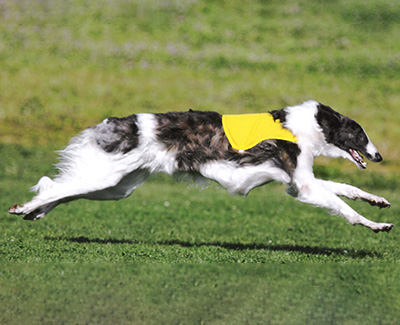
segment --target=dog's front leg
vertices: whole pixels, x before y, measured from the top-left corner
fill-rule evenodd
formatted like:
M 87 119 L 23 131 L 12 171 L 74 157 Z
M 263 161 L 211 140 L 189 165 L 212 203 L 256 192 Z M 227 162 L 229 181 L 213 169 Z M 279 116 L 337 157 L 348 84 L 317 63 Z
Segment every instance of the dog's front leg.
M 354 186 L 348 185 L 349 184 L 337 183 L 332 181 L 318 180 L 324 187 L 333 192 L 337 195 L 343 196 L 349 198 L 353 200 L 360 199 L 367 202 L 373 206 L 377 206 L 380 208 L 386 208 L 392 206 L 385 198 L 374 195 L 370 193 L 364 191 Z
M 302 202 L 326 209 L 332 214 L 344 217 L 350 224 L 355 225 L 359 224 L 369 228 L 376 232 L 383 231 L 389 232 L 394 225 L 387 223 L 376 223 L 360 215 L 342 200 L 332 191 L 326 187 L 318 180 L 313 180 L 315 181 L 297 187 L 297 199 Z

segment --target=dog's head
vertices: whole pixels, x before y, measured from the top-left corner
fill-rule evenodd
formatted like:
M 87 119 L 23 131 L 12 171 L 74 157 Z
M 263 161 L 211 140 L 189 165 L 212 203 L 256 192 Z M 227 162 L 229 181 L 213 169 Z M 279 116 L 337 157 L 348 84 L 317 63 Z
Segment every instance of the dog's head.
M 322 154 L 329 157 L 342 157 L 354 162 L 357 167 L 361 169 L 366 169 L 366 164 L 363 160 L 362 154 L 369 160 L 373 162 L 378 162 L 382 161 L 382 157 L 376 148 L 369 139 L 365 131 L 358 123 L 351 119 L 338 113 L 329 107 L 318 103 L 317 108 L 316 119 L 318 124 L 322 130 L 327 144 L 324 149 Z

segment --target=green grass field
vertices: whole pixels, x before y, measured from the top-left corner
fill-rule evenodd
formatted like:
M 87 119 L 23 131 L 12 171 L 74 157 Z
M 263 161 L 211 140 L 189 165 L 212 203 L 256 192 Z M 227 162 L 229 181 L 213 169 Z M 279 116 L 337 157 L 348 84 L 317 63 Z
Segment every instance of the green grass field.
M 252 191 L 247 198 L 231 196 L 213 184 L 205 190 L 184 182 L 178 183 L 162 175 L 152 178 L 129 198 L 118 202 L 91 202 L 82 200 L 58 207 L 43 220 L 30 223 L 6 212 L 11 205 L 29 200 L 32 196 L 28 189 L 43 175 L 55 175 L 56 151 L 64 147 L 71 136 L 109 116 L 122 116 L 140 112 L 160 112 L 190 109 L 217 110 L 223 113 L 262 112 L 315 99 L 359 121 L 386 159 L 380 164 L 369 163 L 367 171 L 361 171 L 349 162 L 318 159 L 314 168 L 318 177 L 352 184 L 385 197 L 393 204 L 389 210 L 380 210 L 361 202 L 348 202 L 371 220 L 399 224 L 400 188 L 399 116 L 400 95 L 398 77 L 400 70 L 400 3 L 385 0 L 287 1 L 120 1 L 5 0 L 0 3 L 0 206 L 2 210 L 0 221 L 0 324 L 115 324 L 397 324 L 400 315 L 399 300 L 399 231 L 395 227 L 390 234 L 376 234 L 366 228 L 349 226 L 344 220 L 298 202 L 284 193 L 283 185 L 273 184 Z

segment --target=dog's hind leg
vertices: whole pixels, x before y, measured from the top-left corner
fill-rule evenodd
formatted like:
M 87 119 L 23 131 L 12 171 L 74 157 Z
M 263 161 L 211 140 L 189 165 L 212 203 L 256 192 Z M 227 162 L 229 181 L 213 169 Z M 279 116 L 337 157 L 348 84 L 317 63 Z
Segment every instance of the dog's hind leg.
M 35 188 L 40 188 L 39 194 L 34 197 L 31 201 L 21 205 L 14 205 L 8 211 L 10 214 L 25 215 L 24 220 L 37 220 L 44 217 L 50 211 L 60 204 L 83 198 L 93 200 L 116 200 L 124 198 L 128 196 L 138 187 L 145 182 L 150 173 L 147 170 L 139 169 L 117 180 L 105 179 L 100 179 L 96 182 L 74 181 L 76 182 L 61 182 L 53 181 L 46 177 L 41 179 Z
M 51 189 L 43 191 L 37 195 L 30 201 L 23 204 L 16 204 L 11 207 L 8 211 L 9 214 L 21 215 L 25 215 L 24 218 L 26 220 L 37 220 L 43 218 L 49 212 L 61 203 L 70 201 L 74 200 L 74 196 L 70 193 L 68 197 L 67 192 L 61 195 L 61 190 L 58 194 L 54 189 Z
M 374 195 L 370 193 L 364 191 L 354 186 L 348 185 L 349 184 L 338 183 L 331 181 L 319 180 L 323 186 L 327 188 L 333 192 L 337 195 L 343 196 L 349 198 L 353 200 L 359 199 L 368 203 L 373 206 L 377 206 L 380 208 L 386 208 L 392 206 L 385 198 Z
M 321 183 L 315 182 L 303 185 L 298 188 L 297 199 L 301 202 L 311 204 L 328 210 L 332 214 L 342 216 L 352 225 L 361 225 L 367 227 L 376 232 L 383 231 L 389 232 L 393 228 L 394 224 L 384 223 L 376 223 L 360 215 L 342 200 L 333 192 L 325 187 L 320 185 Z
M 8 211 L 9 214 L 26 215 L 26 218 L 30 220 L 36 220 L 44 217 L 48 211 L 52 210 L 56 205 L 49 202 L 46 205 L 46 200 L 41 200 L 40 195 L 36 195 L 31 201 L 23 204 L 16 204 L 11 207 Z M 39 180 L 38 184 L 32 187 L 32 191 L 42 193 L 51 191 L 55 184 L 55 182 L 48 177 L 44 176 Z
M 28 213 L 24 216 L 24 220 L 37 220 L 45 217 L 47 213 L 53 209 L 58 205 L 63 202 L 59 201 L 57 202 L 52 202 L 48 204 L 41 205 L 41 206 Z M 14 206 L 10 208 L 8 212 L 11 214 L 25 214 L 25 207 L 28 203 L 21 205 L 14 205 Z M 29 202 L 30 203 L 33 201 Z
M 145 182 L 150 175 L 150 171 L 143 169 L 139 169 L 130 173 L 124 177 L 117 183 L 113 186 L 106 187 L 102 189 L 90 192 L 80 197 L 85 199 L 94 200 L 118 200 L 127 197 L 137 188 Z

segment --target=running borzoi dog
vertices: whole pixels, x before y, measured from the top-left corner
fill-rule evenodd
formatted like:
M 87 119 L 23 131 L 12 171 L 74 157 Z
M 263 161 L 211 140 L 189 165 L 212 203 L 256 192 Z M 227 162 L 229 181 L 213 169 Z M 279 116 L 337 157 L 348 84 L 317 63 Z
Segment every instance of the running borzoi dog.
M 201 176 L 216 182 L 233 194 L 247 195 L 251 189 L 273 181 L 277 181 L 288 185 L 287 192 L 302 202 L 326 209 L 332 214 L 342 216 L 352 225 L 360 224 L 376 232 L 392 230 L 393 224 L 373 222 L 360 215 L 337 196 L 343 196 L 352 199 L 360 199 L 380 208 L 389 207 L 390 203 L 384 198 L 370 194 L 352 186 L 318 179 L 313 175 L 313 160 L 318 156 L 349 158 L 359 169 L 365 169 L 366 165 L 361 154 L 373 162 L 380 162 L 382 157 L 361 126 L 354 121 L 315 101 L 307 101 L 300 105 L 270 112 L 274 120 L 280 120 L 284 129 L 289 131 L 298 140 L 294 142 L 274 139 L 262 141 L 248 150 L 234 150 L 228 140 L 222 124 L 222 116 L 215 112 L 194 111 L 159 114 L 144 113 L 122 118 L 108 118 L 101 123 L 84 131 L 72 140 L 68 146 L 60 152 L 59 174 L 53 179 L 42 177 L 32 189 L 38 193 L 30 202 L 20 205 L 15 205 L 8 210 L 12 214 L 25 215 L 24 219 L 35 220 L 42 218 L 59 204 L 82 198 L 93 200 L 115 200 L 127 197 L 153 173 L 161 172 L 173 175 L 185 173 Z

